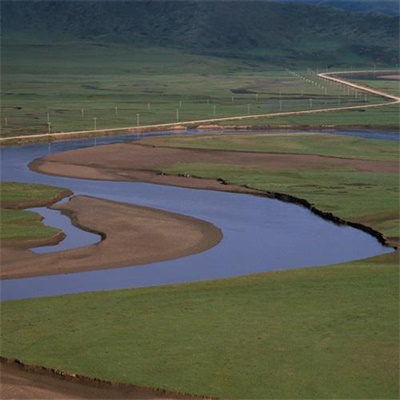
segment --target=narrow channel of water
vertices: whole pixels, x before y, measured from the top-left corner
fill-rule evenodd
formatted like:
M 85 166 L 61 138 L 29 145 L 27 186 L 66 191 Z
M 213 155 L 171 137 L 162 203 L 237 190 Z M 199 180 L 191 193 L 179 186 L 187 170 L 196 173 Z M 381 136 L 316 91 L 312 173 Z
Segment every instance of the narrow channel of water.
M 208 221 L 222 229 L 223 239 L 220 244 L 202 253 L 178 259 L 141 266 L 31 278 L 1 280 L 1 299 L 5 300 L 49 296 L 81 292 L 150 286 L 223 278 L 260 272 L 320 265 L 327 265 L 357 259 L 365 258 L 392 251 L 364 232 L 348 227 L 335 225 L 316 216 L 303 207 L 257 196 L 180 188 L 142 183 L 93 181 L 47 176 L 30 171 L 26 166 L 30 161 L 51 152 L 67 150 L 94 144 L 93 140 L 87 141 L 61 142 L 57 144 L 2 148 L 2 179 L 6 181 L 41 183 L 66 187 L 76 193 L 100 198 L 147 206 L 188 215 Z M 111 138 L 115 141 L 121 138 Z
M 78 228 L 73 225 L 69 217 L 56 210 L 54 210 L 47 208 L 41 207 L 39 208 L 32 208 L 28 210 L 41 214 L 43 218 L 43 223 L 48 226 L 58 228 L 63 231 L 66 236 L 61 242 L 56 245 L 42 246 L 30 249 L 35 253 L 41 254 L 72 249 L 97 243 L 101 241 L 101 236 Z

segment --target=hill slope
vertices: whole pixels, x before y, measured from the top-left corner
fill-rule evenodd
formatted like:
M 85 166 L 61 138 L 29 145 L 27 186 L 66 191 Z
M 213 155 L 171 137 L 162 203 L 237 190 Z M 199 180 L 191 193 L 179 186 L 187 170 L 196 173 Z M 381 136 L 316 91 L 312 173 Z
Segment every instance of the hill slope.
M 271 0 L 277 2 L 296 3 L 300 3 L 319 4 L 337 8 L 344 10 L 357 12 L 370 13 L 380 13 L 390 15 L 400 15 L 400 3 L 396 0 Z
M 294 4 L 254 1 L 65 1 L 20 1 L 2 0 L 1 5 L 3 38 L 50 38 L 122 42 L 143 46 L 158 46 L 184 49 L 194 52 L 234 57 L 262 59 L 278 63 L 311 59 L 334 64 L 350 59 L 352 63 L 373 63 L 398 64 L 398 30 L 399 18 L 394 16 L 354 13 L 319 5 Z

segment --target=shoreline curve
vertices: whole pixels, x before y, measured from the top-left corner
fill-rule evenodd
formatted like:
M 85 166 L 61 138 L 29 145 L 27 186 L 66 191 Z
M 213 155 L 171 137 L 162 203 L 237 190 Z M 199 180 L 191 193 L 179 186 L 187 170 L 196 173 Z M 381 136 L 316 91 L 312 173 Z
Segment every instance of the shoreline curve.
M 61 274 L 141 265 L 183 257 L 204 251 L 218 244 L 222 238 L 222 231 L 212 224 L 192 217 L 146 207 L 110 201 L 87 196 L 74 196 L 68 203 L 56 204 L 51 207 L 70 216 L 74 225 L 86 230 L 92 231 L 101 235 L 102 239 L 99 243 L 69 250 L 40 254 L 34 253 L 28 248 L 33 246 L 31 241 L 15 243 L 2 244 L 2 267 L 0 273 L 0 279 L 24 278 L 37 276 Z

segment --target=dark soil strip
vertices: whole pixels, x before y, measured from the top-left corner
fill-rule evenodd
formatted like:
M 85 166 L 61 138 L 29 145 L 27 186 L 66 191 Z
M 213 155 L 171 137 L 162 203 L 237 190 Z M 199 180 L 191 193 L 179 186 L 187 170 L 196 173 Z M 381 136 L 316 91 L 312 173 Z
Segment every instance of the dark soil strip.
M 126 383 L 114 382 L 86 376 L 64 372 L 53 368 L 48 368 L 43 366 L 26 364 L 16 359 L 5 358 L 0 356 L 1 368 L 1 399 L 22 398 L 50 398 L 54 399 L 58 398 L 117 399 L 212 399 L 212 397 L 208 397 L 149 387 L 142 387 Z M 19 395 L 18 390 L 19 385 L 23 386 L 24 393 Z M 69 391 L 73 388 L 73 394 Z M 68 397 L 65 393 L 69 393 Z

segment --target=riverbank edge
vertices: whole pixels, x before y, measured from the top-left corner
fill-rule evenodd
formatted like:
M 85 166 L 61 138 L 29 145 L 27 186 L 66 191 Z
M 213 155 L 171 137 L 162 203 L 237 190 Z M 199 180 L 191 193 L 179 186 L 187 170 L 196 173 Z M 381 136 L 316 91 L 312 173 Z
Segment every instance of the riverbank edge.
M 1 208 L 16 210 L 39 207 L 47 207 L 52 205 L 56 203 L 65 198 L 72 196 L 73 192 L 69 189 L 65 189 L 58 194 L 50 198 L 27 201 L 23 201 L 18 203 L 15 203 L 4 201 L 1 202 Z
M 384 236 L 381 232 L 361 223 L 345 220 L 337 216 L 332 213 L 321 210 L 316 207 L 311 203 L 307 200 L 294 196 L 282 193 L 276 192 L 264 192 L 266 197 L 273 198 L 278 200 L 300 205 L 306 208 L 314 214 L 328 221 L 336 224 L 340 226 L 349 226 L 367 233 L 377 239 L 379 243 L 387 247 L 390 247 L 397 251 L 398 248 L 398 239 L 392 240 Z
M 133 391 L 140 392 L 146 392 L 146 394 L 151 394 L 155 396 L 162 396 L 162 398 L 185 399 L 202 399 L 213 400 L 218 398 L 208 396 L 198 395 L 152 387 L 142 386 L 120 382 L 115 382 L 94 377 L 71 373 L 56 369 L 34 364 L 27 364 L 17 359 L 4 357 L 0 355 L 0 365 L 8 366 L 16 370 L 20 370 L 34 374 L 44 375 L 55 380 L 61 379 L 65 381 L 76 383 L 87 386 L 99 388 L 107 390 L 112 389 L 120 391 L 126 394 Z
M 78 199 L 84 203 L 84 209 L 81 207 L 69 209 L 69 203 L 51 206 L 50 208 L 55 210 L 68 217 L 73 225 L 78 228 L 99 235 L 100 239 L 96 244 L 78 247 L 72 249 L 41 254 L 36 254 L 30 251 L 31 248 L 48 244 L 42 243 L 30 239 L 6 243 L 2 243 L 3 256 L 9 259 L 13 265 L 22 266 L 25 270 L 16 272 L 5 264 L 0 272 L 0 282 L 4 280 L 26 278 L 73 273 L 84 272 L 144 265 L 149 263 L 167 261 L 203 252 L 217 245 L 223 239 L 223 233 L 218 227 L 207 221 L 189 216 L 155 208 L 96 198 L 91 196 L 77 195 L 71 200 Z M 115 242 L 115 229 L 112 225 L 108 224 L 109 231 L 98 225 L 95 219 L 90 223 L 84 223 L 79 220 L 80 216 L 86 214 L 90 208 L 95 210 L 96 205 L 91 204 L 91 200 L 113 207 L 126 207 L 134 209 L 141 218 L 147 218 L 150 212 L 154 220 L 160 218 L 167 218 L 170 226 L 175 223 L 184 223 L 181 228 L 185 231 L 187 236 L 196 241 L 187 245 L 176 245 L 172 254 L 170 250 L 165 254 L 167 247 L 161 247 L 159 252 L 155 252 L 151 249 L 144 252 L 139 259 L 131 260 L 127 263 L 126 259 L 116 257 L 118 261 L 112 261 L 115 256 L 112 250 L 108 249 L 101 260 L 96 260 L 96 256 L 92 252 L 94 246 L 101 245 L 107 237 L 114 236 Z M 51 256 L 61 258 L 65 256 L 71 260 L 75 258 L 74 268 L 59 267 L 57 271 L 49 269 L 46 265 L 55 265 L 55 260 Z M 24 255 L 21 259 L 14 261 L 13 252 L 23 251 Z M 79 257 L 90 258 L 90 263 L 86 265 L 79 265 Z M 157 237 L 158 231 L 154 228 L 151 233 Z M 193 239 L 195 234 L 202 235 L 200 239 Z M 48 257 L 47 260 L 32 258 L 34 257 Z M 120 244 L 119 252 L 126 253 Z M 167 227 L 163 226 L 163 232 L 167 233 Z M 32 266 L 27 269 L 27 263 Z M 190 228 L 185 230 L 185 225 Z M 7 256 L 3 255 L 8 252 Z M 20 260 L 22 264 L 18 264 Z
M 35 238 L 22 240 L 18 238 L 14 239 L 2 239 L 2 245 L 12 247 L 32 248 L 33 247 L 56 245 L 65 239 L 66 235 L 62 230 L 51 237 L 41 238 Z M 14 210 L 22 210 L 31 208 L 42 207 L 49 207 L 64 199 L 73 195 L 73 191 L 67 189 L 50 198 L 30 201 L 20 202 L 16 204 L 12 204 L 9 202 L 1 202 L 1 208 L 5 209 Z M 43 216 L 37 213 L 40 217 L 40 221 L 43 221 Z
M 304 207 L 314 214 L 328 221 L 340 226 L 349 226 L 369 234 L 379 241 L 378 242 L 384 246 L 393 248 L 394 250 L 398 249 L 399 238 L 392 239 L 385 237 L 382 233 L 375 229 L 366 225 L 356 222 L 343 219 L 329 212 L 321 210 L 316 207 L 311 203 L 308 200 L 284 193 L 260 190 L 247 185 L 237 185 L 226 182 L 224 179 L 220 178 L 212 179 L 222 185 L 229 185 L 231 188 L 236 186 L 239 190 L 228 190 L 228 192 L 237 193 L 243 193 L 270 198 L 297 205 L 299 205 Z M 206 180 L 210 179 L 191 175 L 185 175 L 186 178 Z M 169 175 L 173 177 L 178 175 Z M 162 175 L 168 176 L 166 173 Z

